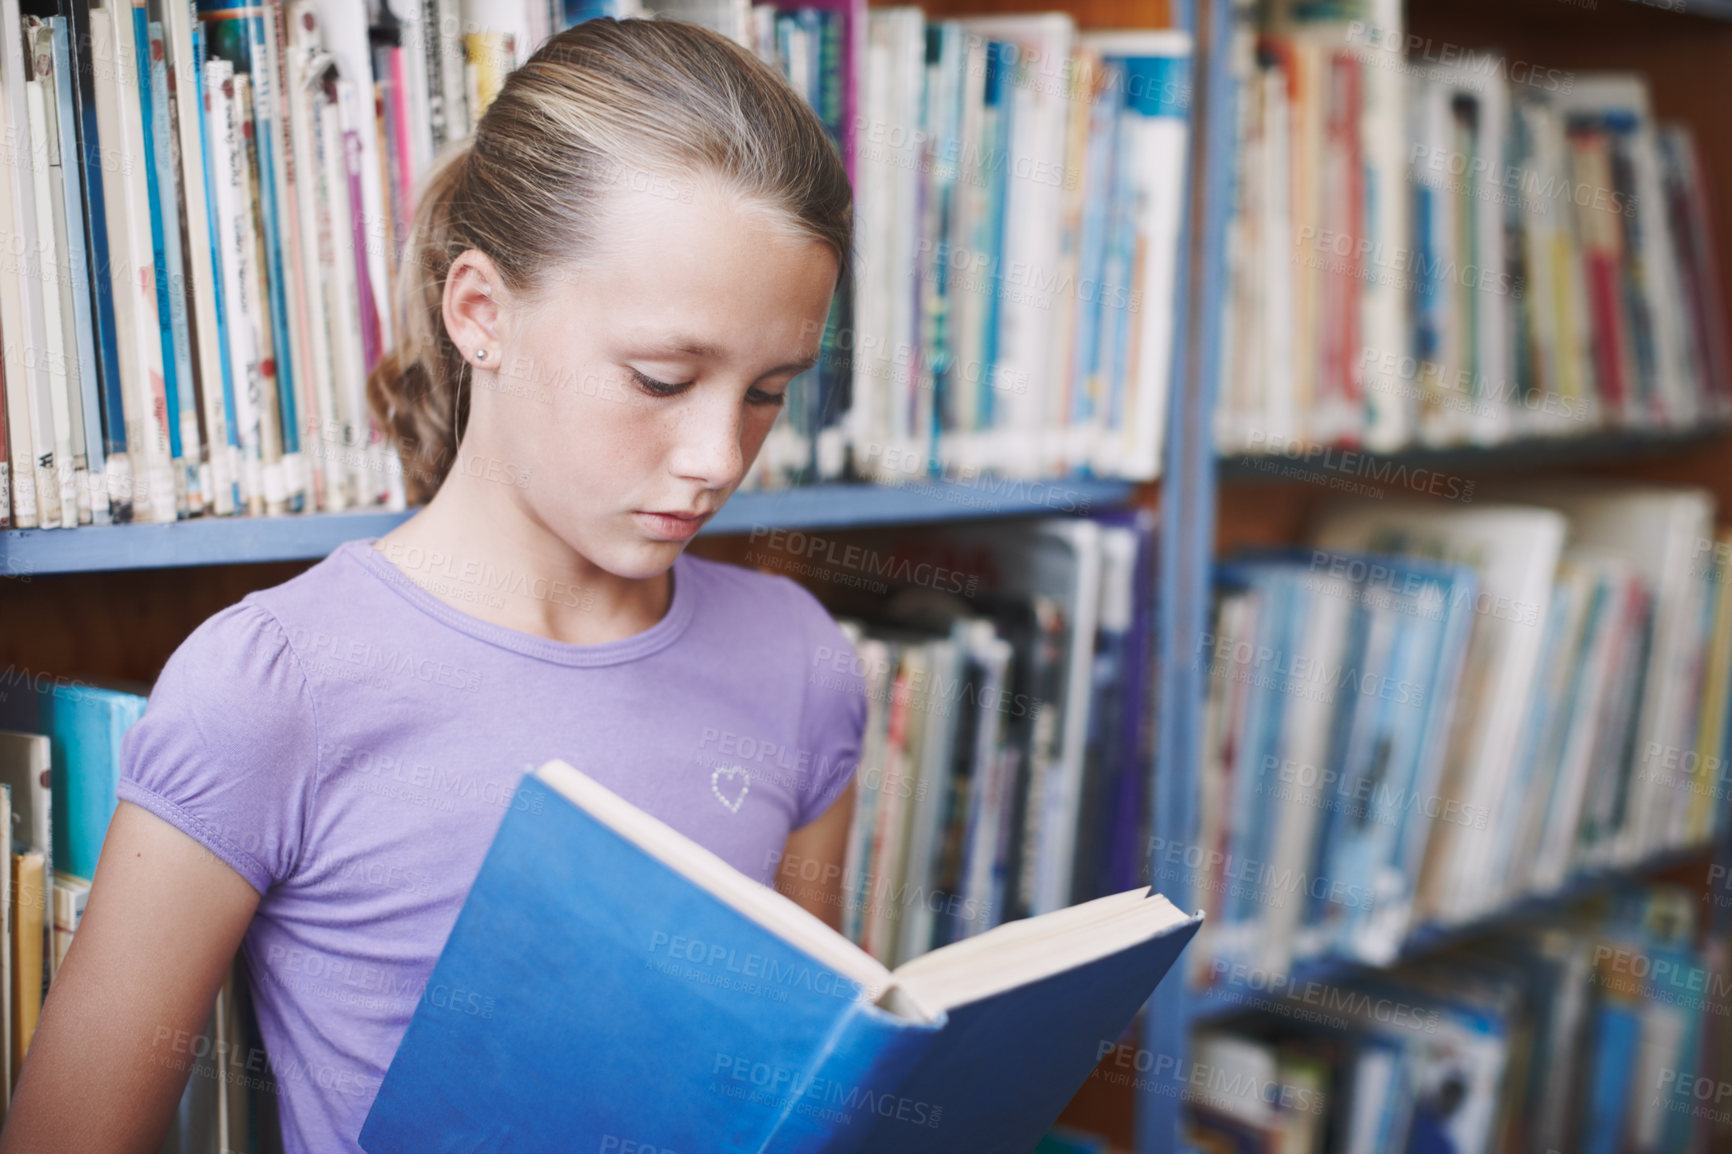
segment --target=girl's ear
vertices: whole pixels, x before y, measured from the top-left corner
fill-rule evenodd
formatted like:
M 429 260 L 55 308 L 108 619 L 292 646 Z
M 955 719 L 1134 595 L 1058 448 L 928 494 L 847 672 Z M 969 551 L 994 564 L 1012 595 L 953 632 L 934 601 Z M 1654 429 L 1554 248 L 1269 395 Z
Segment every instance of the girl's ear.
M 453 261 L 445 282 L 442 311 L 447 331 L 465 360 L 480 368 L 493 368 L 500 362 L 498 323 L 505 290 L 491 259 L 479 250 L 471 249 L 461 254 Z M 477 357 L 478 350 L 485 350 L 485 356 Z

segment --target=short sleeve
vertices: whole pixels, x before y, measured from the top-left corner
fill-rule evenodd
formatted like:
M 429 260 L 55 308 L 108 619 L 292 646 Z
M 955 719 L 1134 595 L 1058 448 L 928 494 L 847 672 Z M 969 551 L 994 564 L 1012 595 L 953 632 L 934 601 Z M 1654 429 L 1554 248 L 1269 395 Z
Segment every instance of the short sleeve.
M 820 603 L 802 588 L 800 592 L 809 599 L 813 623 L 809 628 L 808 665 L 801 722 L 801 749 L 811 751 L 811 769 L 794 828 L 800 828 L 817 819 L 840 797 L 853 777 L 860 757 L 867 710 L 865 679 L 853 644 Z
M 139 805 L 188 834 L 246 878 L 261 893 L 293 872 L 317 779 L 317 733 L 311 691 L 281 623 L 265 609 L 242 601 L 205 620 L 172 654 L 148 697 L 145 712 L 123 738 L 117 798 Z

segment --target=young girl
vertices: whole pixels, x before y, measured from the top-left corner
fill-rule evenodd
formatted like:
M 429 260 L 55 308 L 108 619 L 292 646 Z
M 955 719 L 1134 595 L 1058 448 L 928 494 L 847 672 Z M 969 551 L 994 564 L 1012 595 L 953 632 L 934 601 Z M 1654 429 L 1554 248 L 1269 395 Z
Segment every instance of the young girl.
M 778 414 L 791 380 L 815 361 L 831 298 L 851 254 L 851 188 L 819 121 L 775 72 L 726 38 L 680 21 L 592 20 L 557 34 L 509 78 L 465 147 L 444 158 L 421 192 L 404 266 L 398 348 L 369 381 L 372 405 L 397 439 L 418 514 L 380 540 L 350 542 L 294 580 L 251 595 L 202 624 L 170 658 L 125 746 L 119 800 L 77 940 L 51 990 L 0 1141 L 4 1153 L 156 1151 L 192 1068 L 192 1053 L 237 946 L 245 953 L 288 1152 L 355 1151 L 359 1129 L 483 857 L 525 771 L 557 756 L 834 924 L 866 696 L 845 637 L 813 596 L 791 581 L 685 555 L 682 548 L 741 482 Z M 265 1077 L 260 1054 L 219 1055 L 217 1075 L 237 1084 Z

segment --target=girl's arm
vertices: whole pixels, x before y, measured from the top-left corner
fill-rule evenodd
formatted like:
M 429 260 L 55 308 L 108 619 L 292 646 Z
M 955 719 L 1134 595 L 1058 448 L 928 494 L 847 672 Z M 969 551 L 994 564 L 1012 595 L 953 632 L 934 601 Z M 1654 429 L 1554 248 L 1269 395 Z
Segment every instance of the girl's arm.
M 818 818 L 789 835 L 779 866 L 776 889 L 835 929 L 840 930 L 842 910 L 842 866 L 854 810 L 855 785 L 852 781 L 837 800 Z
M 216 997 L 261 896 L 242 876 L 187 835 L 146 810 L 122 800 L 110 822 L 86 909 L 68 954 L 52 984 L 0 1135 L 0 1154 L 101 1151 L 152 1154 L 158 1149 L 193 1067 L 192 1045 L 205 1029 Z

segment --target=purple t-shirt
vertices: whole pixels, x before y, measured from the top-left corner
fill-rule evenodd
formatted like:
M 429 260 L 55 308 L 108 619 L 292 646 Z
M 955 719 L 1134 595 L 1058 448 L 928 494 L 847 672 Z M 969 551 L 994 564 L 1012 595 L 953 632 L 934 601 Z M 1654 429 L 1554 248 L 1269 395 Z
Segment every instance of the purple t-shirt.
M 243 945 L 290 1154 L 350 1151 L 418 1000 L 441 996 L 427 980 L 500 822 L 524 772 L 561 758 L 768 885 L 789 832 L 815 819 L 844 791 L 854 771 L 867 709 L 849 641 L 814 596 L 791 580 L 683 554 L 674 562 L 671 608 L 655 626 L 603 645 L 571 645 L 491 624 L 452 608 L 419 586 L 365 541 L 351 541 L 306 573 L 213 615 L 168 660 L 142 717 L 125 737 L 119 798 L 149 810 L 190 835 L 244 876 L 263 896 Z M 493 576 L 459 575 L 452 587 L 485 590 Z

